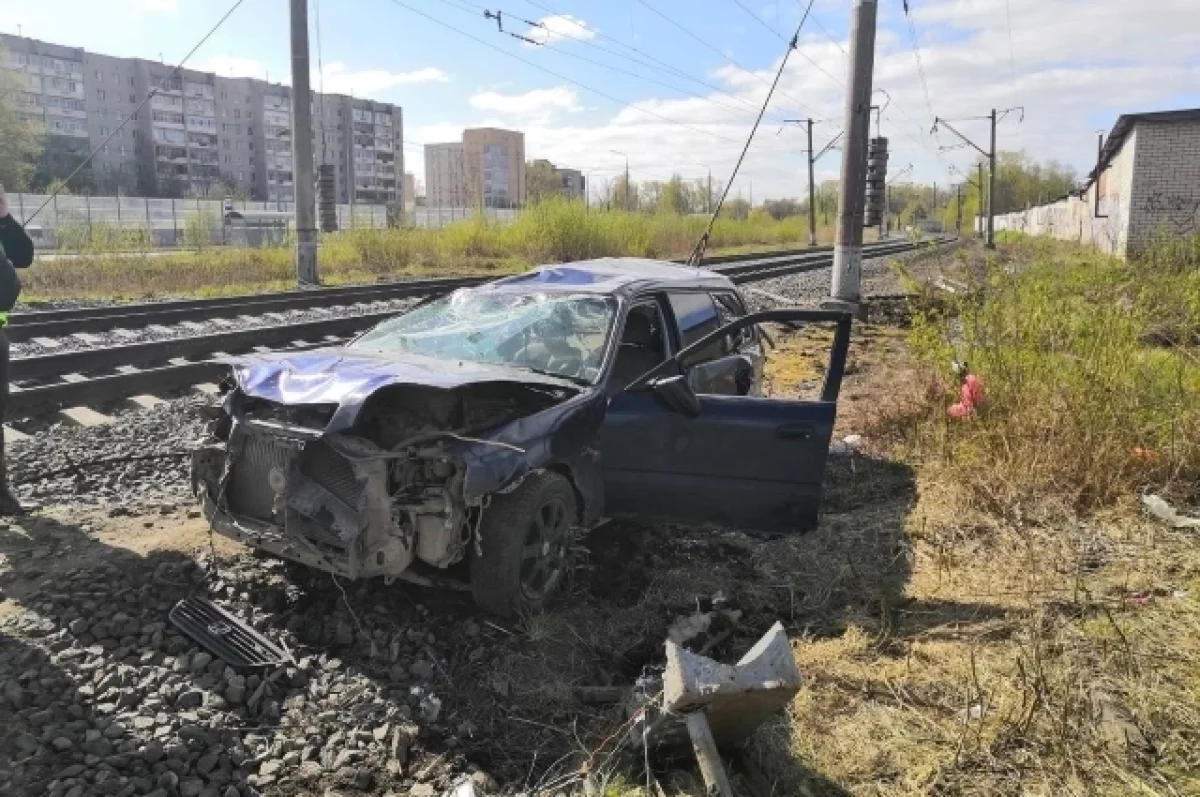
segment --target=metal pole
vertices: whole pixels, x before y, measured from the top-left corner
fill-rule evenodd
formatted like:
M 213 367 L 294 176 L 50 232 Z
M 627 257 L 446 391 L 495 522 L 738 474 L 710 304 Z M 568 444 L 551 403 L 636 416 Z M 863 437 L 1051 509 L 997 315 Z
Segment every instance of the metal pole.
M 808 180 L 809 208 L 809 238 L 808 243 L 809 247 L 815 247 L 817 243 L 816 229 L 815 188 L 815 180 L 814 171 L 815 167 L 813 143 L 813 120 L 809 117 L 807 124 Z
M 977 190 L 979 198 L 979 206 L 977 210 L 977 224 L 976 237 L 982 238 L 984 234 L 984 225 L 983 218 L 985 201 L 984 203 L 984 196 L 983 165 L 981 162 L 977 164 L 977 173 L 978 177 Z
M 307 0 L 290 0 L 292 96 L 293 177 L 296 238 L 296 263 L 297 279 L 300 284 L 318 284 L 314 164 L 312 144 L 312 121 L 307 9 Z
M 991 115 L 991 132 L 989 156 L 988 212 L 986 248 L 995 249 L 994 232 L 994 215 L 996 172 L 996 139 L 997 111 L 993 109 Z
M 857 304 L 860 299 L 866 147 L 868 133 L 878 0 L 855 0 L 852 19 L 850 70 L 845 107 L 845 144 L 843 153 L 835 251 L 831 285 L 831 297 L 839 301 Z

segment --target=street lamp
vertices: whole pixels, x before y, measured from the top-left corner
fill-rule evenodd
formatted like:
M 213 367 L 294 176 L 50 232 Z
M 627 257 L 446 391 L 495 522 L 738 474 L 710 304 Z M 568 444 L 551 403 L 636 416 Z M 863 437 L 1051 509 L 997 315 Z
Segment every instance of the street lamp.
M 626 212 L 630 211 L 630 193 L 629 170 L 629 160 L 628 155 L 620 151 L 612 150 L 612 154 L 617 154 L 625 158 L 625 201 L 624 203 Z

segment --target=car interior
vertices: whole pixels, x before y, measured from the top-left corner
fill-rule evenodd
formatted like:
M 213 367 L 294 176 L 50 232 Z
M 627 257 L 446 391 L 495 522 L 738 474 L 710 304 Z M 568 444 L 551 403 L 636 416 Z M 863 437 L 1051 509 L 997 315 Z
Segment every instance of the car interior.
M 665 328 L 660 310 L 656 303 L 644 303 L 632 307 L 628 313 L 608 386 L 609 396 L 618 393 L 639 377 L 667 358 Z

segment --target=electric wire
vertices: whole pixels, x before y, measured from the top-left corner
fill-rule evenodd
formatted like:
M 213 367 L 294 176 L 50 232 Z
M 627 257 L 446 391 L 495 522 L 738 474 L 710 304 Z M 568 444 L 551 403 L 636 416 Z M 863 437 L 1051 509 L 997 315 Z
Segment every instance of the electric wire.
M 931 123 L 936 127 L 936 117 L 934 113 L 917 35 L 908 0 L 904 0 L 903 6 L 910 34 L 911 42 L 918 70 Z
M 747 68 L 720 49 L 702 38 L 669 16 L 663 13 L 644 0 L 637 0 L 640 4 L 665 21 L 718 55 L 724 60 L 733 65 L 745 73 L 751 75 L 765 84 L 770 85 L 766 79 L 758 73 Z M 806 114 L 813 114 L 812 109 L 802 102 L 786 92 L 780 90 L 779 94 L 791 101 L 802 112 Z
M 778 38 L 786 42 L 787 40 L 760 17 L 741 2 L 741 0 L 732 0 L 737 5 L 763 27 Z M 820 72 L 843 88 L 845 87 L 844 82 L 840 80 L 826 70 L 818 63 L 813 59 L 802 51 L 798 49 L 800 56 L 804 58 Z
M 565 81 L 622 106 L 646 115 L 700 134 L 732 143 L 742 143 L 735 139 L 676 120 L 626 101 L 503 49 L 481 38 L 460 29 L 401 0 L 390 0 L 394 4 L 404 8 L 440 26 L 459 34 L 506 56 Z
M 548 43 L 542 43 L 541 46 L 566 56 L 589 63 L 602 68 L 622 74 L 678 92 L 692 98 L 703 100 L 738 115 L 744 115 L 746 111 L 716 100 L 710 97 L 705 97 L 670 83 L 639 74 L 635 72 L 582 55 Z M 574 42 L 594 47 L 602 52 L 613 55 L 612 51 L 581 39 L 573 39 Z M 475 16 L 475 12 L 464 8 L 451 0 L 440 0 L 444 3 Z M 747 110 L 757 110 L 756 106 L 750 104 Z M 653 68 L 653 66 L 642 62 L 646 66 Z M 579 27 L 589 30 L 581 24 Z M 716 87 L 710 87 L 721 93 Z
M 1005 6 L 1009 51 L 1010 74 L 1014 89 L 1016 84 L 1016 75 L 1012 25 L 1011 4 L 1011 0 L 1005 0 Z
M 682 79 L 693 82 L 745 106 L 748 110 L 757 111 L 758 106 L 743 97 L 730 93 L 718 86 L 683 70 L 647 52 L 578 21 L 574 21 L 575 25 L 598 39 L 610 42 L 620 47 L 635 53 L 637 57 L 616 53 L 587 39 L 579 38 L 572 39 L 576 43 L 591 47 L 607 54 L 623 57 L 652 69 L 659 68 L 665 70 Z M 527 4 L 553 15 L 558 15 L 556 11 L 535 0 L 524 0 Z
M 709 220 L 705 231 L 697 242 L 688 259 L 688 264 L 699 265 L 702 261 L 709 237 L 722 206 L 735 180 L 771 99 L 787 65 L 791 53 L 797 49 L 799 36 L 810 13 L 815 0 L 809 0 L 808 6 L 784 54 L 777 72 L 753 126 L 719 200 Z
M 102 142 L 95 147 L 67 177 L 63 180 L 43 203 L 34 212 L 22 222 L 22 226 L 26 226 L 65 189 L 72 179 L 79 174 L 123 127 L 135 117 L 144 106 L 173 78 L 178 75 L 184 66 L 200 47 L 204 45 L 221 26 L 245 0 L 236 0 L 233 4 L 215 24 L 168 74 L 164 76 L 157 86 L 147 93 L 146 97 L 124 118 Z

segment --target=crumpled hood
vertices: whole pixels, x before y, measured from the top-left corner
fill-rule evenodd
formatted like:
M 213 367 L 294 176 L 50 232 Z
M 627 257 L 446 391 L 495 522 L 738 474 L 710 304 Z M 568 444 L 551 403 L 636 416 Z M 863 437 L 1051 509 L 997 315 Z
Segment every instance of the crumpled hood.
M 297 405 L 320 404 L 339 404 L 339 414 L 355 415 L 363 402 L 377 390 L 391 385 L 406 384 L 451 389 L 465 385 L 492 382 L 538 384 L 577 391 L 579 386 L 569 381 L 516 368 L 470 362 L 448 361 L 408 354 L 383 353 L 333 348 L 294 353 L 254 354 L 229 359 L 239 388 L 248 395 L 279 403 Z

